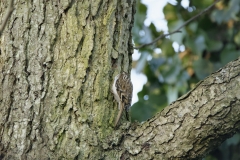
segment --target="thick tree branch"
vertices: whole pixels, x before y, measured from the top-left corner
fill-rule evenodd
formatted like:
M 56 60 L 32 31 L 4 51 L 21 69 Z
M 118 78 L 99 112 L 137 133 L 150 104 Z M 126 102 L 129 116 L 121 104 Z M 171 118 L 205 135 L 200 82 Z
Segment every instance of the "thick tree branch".
M 240 69 L 240 58 L 232 62 L 208 77 L 205 80 L 198 83 L 197 87 L 180 98 L 154 117 L 135 129 L 130 130 L 126 138 L 123 143 L 129 155 L 133 155 L 137 159 L 186 159 L 201 158 L 239 130 L 240 128 Z
M 143 47 L 151 45 L 155 43 L 161 39 L 172 34 L 181 32 L 180 29 L 181 29 L 185 26 L 190 22 L 194 20 L 205 13 L 206 12 L 211 8 L 217 3 L 221 1 L 220 0 L 216 0 L 213 4 L 208 7 L 193 17 L 188 20 L 180 26 L 175 30 L 169 33 L 161 35 L 155 39 L 151 42 L 140 45 L 141 46 L 134 47 L 134 49 L 139 49 Z
M 4 29 L 8 20 L 11 16 L 12 13 L 14 9 L 13 4 L 13 0 L 10 0 L 8 9 L 7 10 L 7 14 L 6 12 L 5 16 L 2 21 L 0 28 L 0 36 L 1 36 Z

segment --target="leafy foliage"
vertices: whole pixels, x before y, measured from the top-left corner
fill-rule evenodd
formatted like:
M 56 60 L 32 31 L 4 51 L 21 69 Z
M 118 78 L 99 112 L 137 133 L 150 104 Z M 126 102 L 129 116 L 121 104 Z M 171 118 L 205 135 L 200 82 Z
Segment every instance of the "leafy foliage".
M 138 93 L 139 101 L 133 105 L 131 110 L 132 120 L 144 121 L 152 117 L 155 113 L 159 111 L 195 86 L 195 84 L 230 61 L 234 60 L 240 56 L 240 25 L 239 21 L 240 11 L 240 0 L 225 0 L 218 3 L 206 13 L 202 15 L 197 19 L 189 23 L 183 28 L 181 33 L 175 33 L 170 36 L 160 40 L 156 43 L 139 49 L 141 56 L 139 60 L 135 63 L 147 77 L 148 81 L 141 92 Z M 215 0 L 190 1 L 189 6 L 185 9 L 181 4 L 181 0 L 177 0 L 177 4 L 173 5 L 169 3 L 164 7 L 164 12 L 165 18 L 168 24 L 168 28 L 169 32 L 173 31 L 189 19 L 213 3 Z M 152 41 L 164 32 L 157 30 L 153 22 L 148 26 L 144 25 L 147 9 L 145 5 L 138 1 L 137 6 L 137 12 L 135 18 L 135 24 L 133 30 L 133 37 L 136 47 L 144 43 L 148 43 Z M 238 143 L 234 144 L 225 142 L 222 148 L 232 146 L 240 146 L 239 139 L 235 138 Z M 206 159 L 220 159 L 213 154 L 206 157 Z M 231 159 L 233 154 L 221 157 L 228 157 L 223 159 Z M 235 158 L 239 159 L 240 155 L 236 153 Z M 218 152 L 223 152 L 220 148 Z M 156 52 L 158 49 L 161 53 Z M 149 55 L 152 58 L 148 59 Z

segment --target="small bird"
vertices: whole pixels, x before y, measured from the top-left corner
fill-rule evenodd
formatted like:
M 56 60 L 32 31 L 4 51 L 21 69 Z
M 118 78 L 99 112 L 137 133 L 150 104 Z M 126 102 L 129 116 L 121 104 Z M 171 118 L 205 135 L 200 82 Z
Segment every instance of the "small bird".
M 116 119 L 115 123 L 115 127 L 116 127 L 121 117 L 123 110 L 125 110 L 126 114 L 127 120 L 129 120 L 128 113 L 129 110 L 131 105 L 132 97 L 133 88 L 132 83 L 130 78 L 126 72 L 122 72 L 122 73 L 115 76 L 112 88 L 112 91 L 114 95 L 116 101 L 118 102 L 119 112 Z

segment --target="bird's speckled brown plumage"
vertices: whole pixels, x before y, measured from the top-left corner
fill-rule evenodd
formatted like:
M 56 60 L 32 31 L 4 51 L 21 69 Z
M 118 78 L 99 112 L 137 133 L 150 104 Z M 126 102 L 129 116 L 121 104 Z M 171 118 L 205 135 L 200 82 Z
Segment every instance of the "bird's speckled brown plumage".
M 123 110 L 127 111 L 126 112 L 127 119 L 129 119 L 128 116 L 128 111 L 131 105 L 132 98 L 132 94 L 133 88 L 132 83 L 130 78 L 126 72 L 122 72 L 122 73 L 116 76 L 112 87 L 112 90 L 114 94 L 115 99 L 118 101 L 119 105 L 119 112 L 116 119 L 115 124 L 116 127 L 121 117 Z

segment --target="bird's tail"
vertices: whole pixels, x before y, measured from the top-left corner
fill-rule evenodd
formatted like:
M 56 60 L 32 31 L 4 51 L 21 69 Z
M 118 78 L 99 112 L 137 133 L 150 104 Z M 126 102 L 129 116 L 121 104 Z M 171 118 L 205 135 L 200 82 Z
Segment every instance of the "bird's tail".
M 115 123 L 115 128 L 117 126 L 121 117 L 123 110 L 123 105 L 124 104 L 120 103 L 120 109 L 117 116 Z
M 129 114 L 129 112 L 131 105 L 129 105 L 129 104 L 124 107 L 125 108 L 125 112 L 127 121 L 130 121 Z

